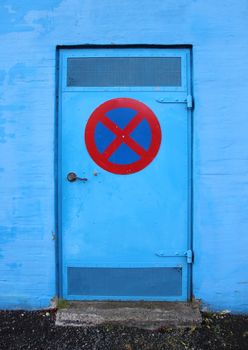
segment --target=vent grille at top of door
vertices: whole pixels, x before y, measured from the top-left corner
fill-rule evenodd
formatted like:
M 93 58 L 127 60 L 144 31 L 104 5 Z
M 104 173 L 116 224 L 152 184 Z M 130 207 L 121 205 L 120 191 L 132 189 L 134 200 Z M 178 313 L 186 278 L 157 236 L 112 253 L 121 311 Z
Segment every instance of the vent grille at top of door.
M 80 58 L 67 58 L 67 86 L 74 87 L 125 87 L 164 86 L 181 86 L 181 57 L 86 57 Z

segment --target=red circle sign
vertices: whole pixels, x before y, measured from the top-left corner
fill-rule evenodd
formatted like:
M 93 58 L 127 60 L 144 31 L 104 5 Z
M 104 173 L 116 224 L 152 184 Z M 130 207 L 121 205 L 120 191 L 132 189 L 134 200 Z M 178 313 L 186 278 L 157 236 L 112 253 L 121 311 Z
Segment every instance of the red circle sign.
M 161 130 L 159 122 L 152 110 L 143 103 L 137 100 L 129 98 L 117 98 L 106 101 L 96 108 L 91 115 L 87 123 L 85 130 L 85 141 L 88 152 L 97 165 L 108 171 L 117 174 L 129 174 L 137 172 L 141 170 L 151 163 L 157 154 L 161 143 Z

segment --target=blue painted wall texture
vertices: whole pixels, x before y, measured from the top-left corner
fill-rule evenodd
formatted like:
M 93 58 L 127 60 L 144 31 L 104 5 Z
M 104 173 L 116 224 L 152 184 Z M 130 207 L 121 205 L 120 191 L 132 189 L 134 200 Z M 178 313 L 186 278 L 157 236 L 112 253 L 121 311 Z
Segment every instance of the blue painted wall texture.
M 56 45 L 105 44 L 193 44 L 193 78 L 195 103 L 194 120 L 193 174 L 194 178 L 194 219 L 193 226 L 195 261 L 193 268 L 193 294 L 212 310 L 228 309 L 237 312 L 248 312 L 248 139 L 248 105 L 247 101 L 248 81 L 248 38 L 247 34 L 248 12 L 248 0 L 177 0 L 120 0 L 40 0 L 34 1 L 2 0 L 0 6 L 1 33 L 0 68 L 1 104 L 0 109 L 1 175 L 0 198 L 0 308 L 36 308 L 49 306 L 52 298 L 56 295 L 55 246 L 53 235 L 55 231 L 54 188 L 55 169 L 54 165 L 55 89 Z

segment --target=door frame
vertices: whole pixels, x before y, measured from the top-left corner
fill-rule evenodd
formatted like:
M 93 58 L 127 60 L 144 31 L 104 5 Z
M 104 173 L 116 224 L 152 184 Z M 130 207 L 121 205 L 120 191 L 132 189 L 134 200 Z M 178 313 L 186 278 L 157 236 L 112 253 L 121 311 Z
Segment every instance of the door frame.
M 56 46 L 56 50 L 55 85 L 55 117 L 54 140 L 54 177 L 55 199 L 54 203 L 55 207 L 55 231 L 53 234 L 53 238 L 55 241 L 55 269 L 56 297 L 61 298 L 63 297 L 62 290 L 63 283 L 62 240 L 61 215 L 61 191 L 62 187 L 60 175 L 61 156 L 60 151 L 61 127 L 59 119 L 61 108 L 60 104 L 61 100 L 60 95 L 60 82 L 62 78 L 62 69 L 60 69 L 60 54 L 62 50 L 79 49 L 143 49 L 176 49 L 174 50 L 187 49 L 189 52 L 189 57 L 190 61 L 188 63 L 187 79 L 191 96 L 193 96 L 193 47 L 191 44 L 171 45 L 138 44 L 116 45 L 101 45 L 88 44 L 84 45 L 60 45 Z M 193 146 L 194 142 L 193 135 L 194 128 L 193 113 L 194 102 L 191 109 L 187 109 L 188 125 L 188 146 L 189 151 L 188 158 L 188 167 L 189 171 L 188 176 L 188 232 L 187 239 L 188 245 L 187 249 L 193 251 L 193 201 L 194 197 L 193 186 Z M 191 263 L 187 265 L 188 272 L 187 291 L 187 297 L 188 301 L 191 301 L 193 297 L 193 258 Z

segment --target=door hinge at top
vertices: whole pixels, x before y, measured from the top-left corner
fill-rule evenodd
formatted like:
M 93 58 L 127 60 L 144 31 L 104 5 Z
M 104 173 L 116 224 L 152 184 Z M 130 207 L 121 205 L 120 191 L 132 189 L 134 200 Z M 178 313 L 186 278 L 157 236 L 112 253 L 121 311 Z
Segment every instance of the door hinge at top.
M 189 109 L 193 109 L 194 105 L 193 96 L 192 95 L 188 95 L 187 98 L 187 108 Z

